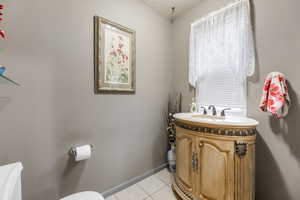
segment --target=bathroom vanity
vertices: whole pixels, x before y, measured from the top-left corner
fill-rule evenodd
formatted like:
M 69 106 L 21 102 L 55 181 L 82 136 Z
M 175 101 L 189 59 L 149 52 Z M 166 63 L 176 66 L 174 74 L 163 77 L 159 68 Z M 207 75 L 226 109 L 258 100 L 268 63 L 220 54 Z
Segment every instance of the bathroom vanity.
M 257 132 L 256 128 L 258 122 L 249 118 L 211 116 L 189 113 L 179 113 L 174 116 L 176 120 L 176 171 L 172 186 L 173 190 L 180 199 L 187 200 L 255 200 L 255 141 Z

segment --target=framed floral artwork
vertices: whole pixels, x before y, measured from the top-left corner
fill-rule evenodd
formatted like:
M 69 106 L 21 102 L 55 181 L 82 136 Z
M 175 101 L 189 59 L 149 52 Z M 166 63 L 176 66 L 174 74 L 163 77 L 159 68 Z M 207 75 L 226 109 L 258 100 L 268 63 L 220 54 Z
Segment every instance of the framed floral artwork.
M 135 58 L 135 31 L 101 17 L 95 15 L 94 20 L 94 50 L 95 84 L 94 82 L 95 89 L 95 93 L 135 93 Z

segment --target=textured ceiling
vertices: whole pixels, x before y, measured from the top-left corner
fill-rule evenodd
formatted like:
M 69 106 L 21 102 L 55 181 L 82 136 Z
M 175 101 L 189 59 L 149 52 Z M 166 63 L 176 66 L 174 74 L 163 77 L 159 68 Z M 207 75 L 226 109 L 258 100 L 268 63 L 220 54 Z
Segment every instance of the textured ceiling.
M 171 18 L 172 14 L 171 13 L 172 7 L 174 7 L 176 8 L 175 17 L 183 13 L 193 7 L 197 5 L 202 1 L 200 0 L 141 0 L 143 1 L 149 6 L 161 13 L 163 15 L 169 18 Z

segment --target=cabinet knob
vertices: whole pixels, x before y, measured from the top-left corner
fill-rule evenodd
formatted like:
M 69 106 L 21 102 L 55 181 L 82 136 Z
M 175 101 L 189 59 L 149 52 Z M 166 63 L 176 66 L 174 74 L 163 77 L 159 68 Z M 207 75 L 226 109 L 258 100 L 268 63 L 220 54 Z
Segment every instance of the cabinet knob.
M 201 143 L 200 141 L 199 146 L 201 149 L 204 145 L 204 143 L 202 142 Z

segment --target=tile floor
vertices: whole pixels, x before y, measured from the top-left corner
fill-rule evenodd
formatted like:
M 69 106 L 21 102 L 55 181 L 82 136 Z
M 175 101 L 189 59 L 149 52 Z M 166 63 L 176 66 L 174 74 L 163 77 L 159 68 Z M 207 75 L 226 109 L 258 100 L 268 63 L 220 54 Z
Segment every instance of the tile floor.
M 171 173 L 169 173 L 167 169 L 163 169 L 157 173 L 121 191 L 105 199 L 108 200 L 176 200 L 176 198 L 173 193 L 171 187 Z

